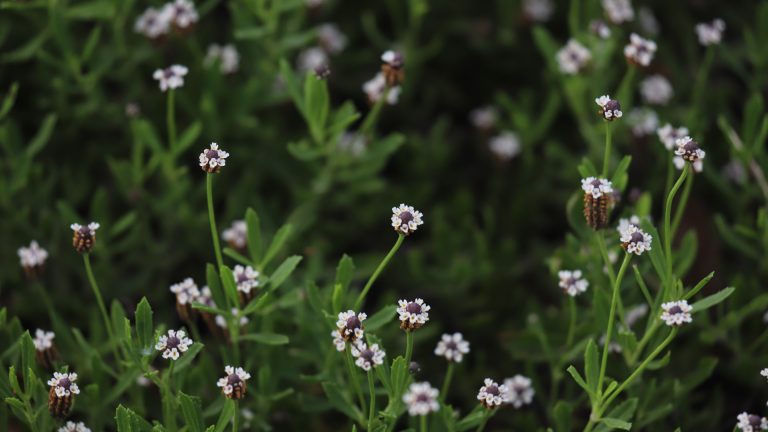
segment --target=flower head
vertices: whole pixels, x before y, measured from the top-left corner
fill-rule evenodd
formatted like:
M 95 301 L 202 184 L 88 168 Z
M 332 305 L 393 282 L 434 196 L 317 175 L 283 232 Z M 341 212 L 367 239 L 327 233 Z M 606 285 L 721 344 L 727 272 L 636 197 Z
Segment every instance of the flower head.
M 606 39 L 610 38 L 611 34 L 611 30 L 609 26 L 602 20 L 592 20 L 589 25 L 590 31 L 601 39 Z
M 531 403 L 534 395 L 535 395 L 535 391 L 532 386 L 532 382 L 530 378 L 518 374 L 510 378 L 505 379 L 504 385 L 507 389 L 508 401 L 505 402 L 512 405 L 515 409 L 520 408 L 524 405 L 527 405 Z
M 402 83 L 404 79 L 404 67 L 405 63 L 403 54 L 398 51 L 388 50 L 382 54 L 381 58 L 382 64 L 381 70 L 386 84 L 389 87 L 393 87 Z
M 559 287 L 566 293 L 572 297 L 574 297 L 586 291 L 590 283 L 586 279 L 582 278 L 582 270 L 563 270 L 558 272 L 559 282 Z
M 661 306 L 663 311 L 661 318 L 668 326 L 674 326 L 672 327 L 680 326 L 685 323 L 692 323 L 692 318 L 691 314 L 692 308 L 685 299 L 679 301 L 675 301 L 663 303 Z
M 329 23 L 319 25 L 317 32 L 320 45 L 327 53 L 336 54 L 344 50 L 347 44 L 347 38 L 339 29 L 335 24 Z
M 240 56 L 235 46 L 231 44 L 222 45 L 214 44 L 210 44 L 204 62 L 204 64 L 208 66 L 218 64 L 220 71 L 224 74 L 234 74 L 239 68 Z
M 401 86 L 393 86 L 388 88 L 384 74 L 381 71 L 370 80 L 363 84 L 363 90 L 366 94 L 370 103 L 373 104 L 377 102 L 386 94 L 386 103 L 390 105 L 394 105 L 398 103 L 399 97 L 401 90 Z
M 250 374 L 240 367 L 235 368 L 228 365 L 225 368 L 225 376 L 217 381 L 217 386 L 221 388 L 224 395 L 228 398 L 237 400 L 241 399 L 245 396 L 246 388 L 246 381 L 251 378 Z
M 696 25 L 695 29 L 700 45 L 706 46 L 720 44 L 722 39 L 722 35 L 726 27 L 724 21 L 718 18 L 709 23 L 700 23 Z
M 645 232 L 635 225 L 629 225 L 620 232 L 620 239 L 622 247 L 629 253 L 633 253 L 639 255 L 651 249 L 652 240 L 652 236 Z
M 313 71 L 317 79 L 322 80 L 324 80 L 331 76 L 331 71 L 330 67 L 326 64 L 322 64 L 315 68 Z
M 410 384 L 408 391 L 403 396 L 403 401 L 407 406 L 409 415 L 414 416 L 424 416 L 430 413 L 439 411 L 440 406 L 437 400 L 438 399 L 439 391 L 431 386 L 428 382 L 418 382 Z
M 609 20 L 614 24 L 619 24 L 634 20 L 634 11 L 630 0 L 602 0 L 602 5 L 605 13 Z
M 396 232 L 404 235 L 408 235 L 416 231 L 423 223 L 422 219 L 423 215 L 420 211 L 415 210 L 413 206 L 406 205 L 401 203 L 398 207 L 393 207 L 392 212 L 391 223 Z
M 353 310 L 347 310 L 349 311 L 339 313 L 336 323 L 337 330 L 333 331 L 330 335 L 333 337 L 334 343 L 338 351 L 343 351 L 346 346 L 346 342 L 354 342 L 362 338 L 364 333 L 363 321 L 367 319 L 367 314 L 361 312 L 356 314 Z
M 220 314 L 215 317 L 215 322 L 219 328 L 227 330 L 229 324 L 226 318 Z M 246 326 L 249 322 L 248 317 L 244 315 L 239 317 L 239 323 L 240 327 Z M 236 308 L 231 308 L 230 312 L 233 317 L 236 317 L 240 315 L 240 310 Z
M 468 341 L 464 340 L 462 334 L 458 332 L 451 334 L 443 334 L 434 351 L 435 355 L 445 357 L 450 362 L 461 363 L 464 355 L 469 353 L 470 349 L 470 345 Z
M 58 432 L 91 432 L 91 429 L 85 426 L 83 422 L 76 423 L 69 420 L 66 424 L 58 429 Z
M 37 275 L 44 265 L 49 255 L 47 251 L 39 246 L 37 242 L 33 240 L 28 247 L 20 247 L 17 252 L 22 267 L 27 275 L 31 277 Z
M 647 67 L 652 60 L 657 49 L 657 46 L 655 42 L 651 40 L 645 39 L 633 32 L 630 36 L 630 43 L 624 47 L 624 54 L 629 63 L 639 66 Z
M 662 105 L 666 105 L 675 93 L 672 86 L 668 79 L 662 75 L 656 74 L 644 79 L 640 84 L 640 92 L 643 99 L 647 104 Z
M 568 75 L 572 75 L 576 74 L 584 68 L 590 61 L 592 57 L 590 51 L 583 45 L 574 39 L 569 39 L 566 45 L 557 52 L 556 59 L 561 72 Z
M 618 100 L 611 99 L 609 95 L 604 95 L 595 99 L 595 103 L 599 106 L 598 114 L 602 116 L 606 121 L 612 121 L 622 117 L 623 113 L 622 113 L 620 104 Z
M 760 375 L 766 378 L 768 378 L 768 368 L 765 368 L 761 370 Z
M 89 253 L 95 245 L 96 237 L 96 230 L 100 227 L 100 223 L 92 222 L 85 226 L 75 223 L 71 224 L 70 228 L 73 230 L 73 245 L 76 251 L 80 253 Z
M 167 335 L 161 335 L 155 346 L 156 351 L 162 351 L 162 357 L 165 359 L 178 360 L 178 359 L 182 353 L 186 352 L 193 343 L 191 339 L 187 337 L 184 330 L 172 330 L 168 330 Z
M 667 123 L 662 127 L 657 130 L 657 134 L 660 140 L 667 150 L 671 150 L 675 147 L 677 140 L 684 137 L 688 135 L 689 131 L 686 127 L 675 128 L 671 124 Z
M 749 414 L 745 412 L 743 412 L 737 416 L 737 423 L 736 427 L 743 432 L 755 432 L 763 430 L 768 430 L 768 419 L 753 414 Z
M 251 291 L 260 286 L 259 278 L 260 273 L 250 266 L 235 265 L 233 275 L 238 291 L 247 297 L 251 297 Z
M 386 353 L 381 349 L 378 344 L 368 345 L 360 339 L 354 344 L 352 345 L 351 352 L 354 358 L 356 358 L 355 364 L 366 372 L 382 364 Z
M 552 0 L 523 0 L 523 13 L 525 17 L 534 22 L 544 22 L 548 21 L 554 12 L 555 7 Z
M 582 180 L 582 188 L 585 193 L 586 194 L 590 195 L 594 198 L 599 198 L 603 196 L 609 196 L 613 194 L 612 182 L 606 179 L 593 177 L 588 177 Z
M 300 52 L 298 57 L 297 64 L 298 70 L 304 72 L 313 71 L 318 68 L 329 63 L 329 59 L 325 50 L 319 46 L 315 46 L 306 49 Z
M 156 39 L 166 34 L 170 31 L 170 21 L 168 15 L 161 10 L 149 7 L 136 19 L 134 26 L 134 31 L 150 39 Z
M 200 294 L 198 287 L 192 278 L 186 278 L 181 282 L 177 283 L 170 286 L 170 291 L 176 295 L 177 303 L 184 305 L 191 304 Z
M 223 231 L 222 235 L 222 239 L 228 243 L 233 249 L 240 250 L 244 250 L 247 245 L 247 223 L 243 220 L 235 220 L 229 228 Z
M 496 124 L 498 117 L 498 111 L 492 106 L 484 106 L 471 110 L 469 117 L 471 122 L 476 128 L 486 130 L 492 129 Z
M 54 372 L 52 377 L 47 383 L 58 398 L 65 397 L 72 395 L 80 394 L 79 386 L 75 383 L 78 377 L 76 373 L 64 373 Z
M 477 398 L 485 408 L 492 409 L 498 407 L 505 403 L 509 402 L 509 390 L 506 385 L 501 385 L 489 378 L 486 378 L 483 385 L 478 392 Z
M 218 173 L 221 167 L 226 165 L 226 160 L 230 154 L 224 150 L 220 150 L 217 143 L 211 143 L 208 149 L 204 149 L 199 156 L 199 164 L 203 171 L 210 173 Z
M 701 150 L 698 143 L 688 136 L 681 138 L 676 141 L 677 149 L 675 150 L 675 154 L 685 161 L 692 163 L 696 171 L 701 171 L 702 160 L 705 158 L 705 151 Z M 682 166 L 678 167 L 682 169 Z
M 423 326 L 429 319 L 429 311 L 431 307 L 425 303 L 422 298 L 417 298 L 413 301 L 399 300 L 398 303 L 397 313 L 401 322 L 400 327 L 404 330 L 414 330 Z
M 166 15 L 174 27 L 180 30 L 185 30 L 189 28 L 197 22 L 199 18 L 198 14 L 193 3 L 187 0 L 174 0 L 174 1 L 164 4 L 162 13 Z
M 159 82 L 160 89 L 164 92 L 170 89 L 174 89 L 182 87 L 184 84 L 184 76 L 186 76 L 188 72 L 188 68 L 181 65 L 173 65 L 164 69 L 157 69 L 153 74 L 153 78 Z
M 495 156 L 501 160 L 506 161 L 510 160 L 520 153 L 521 147 L 518 135 L 513 132 L 507 131 L 491 138 L 489 145 L 490 149 Z
M 587 224 L 594 229 L 598 230 L 607 226 L 609 214 L 609 208 L 613 202 L 614 190 L 610 181 L 606 179 L 593 177 L 582 179 L 582 189 L 584 192 L 584 214 Z
M 640 137 L 651 135 L 657 130 L 659 121 L 657 113 L 649 108 L 636 108 L 629 112 L 628 120 L 631 126 L 633 135 Z
M 41 329 L 36 329 L 35 336 L 33 343 L 36 351 L 41 352 L 51 349 L 53 346 L 53 340 L 55 337 L 55 333 L 51 331 L 45 331 Z

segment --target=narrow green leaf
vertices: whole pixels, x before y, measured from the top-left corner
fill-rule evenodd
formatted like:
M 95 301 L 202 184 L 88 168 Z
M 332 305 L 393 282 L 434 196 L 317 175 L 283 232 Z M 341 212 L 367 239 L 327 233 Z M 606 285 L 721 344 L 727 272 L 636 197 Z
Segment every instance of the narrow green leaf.
M 627 431 L 631 429 L 632 423 L 617 419 L 608 417 L 600 418 L 600 422 L 611 428 L 616 429 L 627 430 Z
M 231 422 L 235 411 L 235 405 L 233 400 L 227 399 L 224 404 L 221 411 L 215 426 L 215 432 L 223 432 Z
M 279 229 L 273 238 L 271 243 L 265 254 L 263 259 L 260 264 L 262 268 L 266 267 L 268 264 L 280 251 L 291 234 L 292 232 L 292 225 L 286 224 Z
M 593 395 L 598 393 L 599 360 L 598 349 L 596 343 L 590 339 L 586 347 L 584 355 L 586 381 Z M 603 348 L 607 350 L 607 347 Z
M 270 287 L 270 291 L 273 291 L 279 287 L 293 272 L 299 263 L 302 259 L 302 257 L 297 255 L 293 255 L 285 260 L 281 264 L 273 273 L 270 278 L 269 283 Z
M 239 304 L 239 297 L 235 280 L 234 275 L 231 269 L 227 266 L 223 266 L 220 270 L 220 278 L 224 293 L 228 301 L 223 304 L 227 304 L 231 307 L 237 307 Z M 218 302 L 216 306 L 219 306 Z
M 136 331 L 140 349 L 144 351 L 150 350 L 154 342 L 153 334 L 154 330 L 153 323 L 153 312 L 149 303 L 145 296 L 144 296 L 137 306 L 135 313 Z
M 257 212 L 251 208 L 246 209 L 245 219 L 247 228 L 247 245 L 250 257 L 253 263 L 258 264 L 260 263 L 262 250 L 262 242 L 260 221 Z
M 728 287 L 720 291 L 694 303 L 691 308 L 693 308 L 692 313 L 700 312 L 716 305 L 720 303 L 726 299 L 735 291 L 735 287 Z
M 178 399 L 185 422 L 189 432 L 203 432 L 205 428 L 202 415 L 202 410 L 200 398 L 190 396 L 182 392 L 179 392 Z
M 715 272 L 713 271 L 706 276 L 701 280 L 689 291 L 682 298 L 686 300 L 697 294 L 714 276 Z
M 259 343 L 269 345 L 284 345 L 289 343 L 289 337 L 285 335 L 273 333 L 252 333 L 241 336 L 240 335 L 240 339 Z
M 391 321 L 394 317 L 396 312 L 397 306 L 395 305 L 387 305 L 364 321 L 364 327 L 367 332 L 372 332 L 380 328 Z
M 206 267 L 206 279 L 207 285 L 211 291 L 212 298 L 217 307 L 222 308 L 227 307 L 227 296 L 225 295 L 220 282 L 219 276 L 214 265 L 209 263 Z

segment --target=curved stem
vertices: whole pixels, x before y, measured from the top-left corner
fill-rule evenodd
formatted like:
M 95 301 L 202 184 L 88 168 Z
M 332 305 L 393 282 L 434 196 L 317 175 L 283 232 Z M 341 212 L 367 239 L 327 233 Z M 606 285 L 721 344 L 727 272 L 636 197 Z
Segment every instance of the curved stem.
M 406 354 L 405 352 L 406 365 L 410 367 L 411 359 L 412 359 L 413 347 L 413 335 L 411 330 L 406 330 Z
M 175 92 L 173 89 L 169 89 L 168 92 L 167 113 L 166 117 L 167 122 L 168 136 L 169 146 L 170 150 L 174 150 L 176 146 L 176 136 L 175 113 Z
M 91 266 L 89 253 L 85 253 L 83 256 L 84 264 L 87 276 L 98 305 L 101 314 L 104 322 L 105 328 L 109 337 L 109 345 L 113 347 L 113 351 L 116 359 L 119 359 L 117 351 L 114 347 L 115 340 L 111 323 L 99 288 L 93 273 Z
M 605 146 L 603 164 L 602 173 L 602 177 L 606 178 L 608 175 L 609 164 L 610 158 L 612 141 L 611 128 L 611 122 L 605 122 L 606 131 L 605 140 Z
M 575 333 L 576 321 L 577 309 L 576 311 L 575 298 L 572 296 L 568 295 L 568 299 L 570 315 L 570 319 L 566 343 L 566 348 L 570 348 L 573 342 L 574 337 Z
M 451 384 L 453 374 L 455 366 L 455 364 L 453 361 L 449 361 L 443 384 L 440 391 L 439 398 L 439 402 L 444 402 Z
M 381 110 L 387 99 L 389 95 L 390 89 L 388 86 L 380 97 L 374 104 L 364 120 L 362 125 L 359 130 L 359 134 L 363 136 L 367 136 L 374 125 L 377 121 Z
M 671 210 L 674 197 L 684 181 L 689 169 L 689 164 L 686 163 L 678 179 L 673 186 L 668 195 L 666 200 L 664 212 L 664 248 L 667 274 L 666 280 L 665 289 L 669 289 L 671 284 L 672 272 L 672 255 L 671 251 L 672 235 L 670 218 L 671 220 Z
M 212 183 L 214 174 L 208 173 L 206 177 L 207 202 L 210 227 L 217 264 L 219 272 L 223 266 L 222 252 L 221 251 L 215 217 L 213 202 L 213 193 L 212 191 L 213 187 Z
M 597 387 L 598 395 L 602 394 L 602 385 L 606 371 L 608 354 L 613 330 L 615 315 L 616 303 L 619 296 L 620 286 L 623 276 L 631 259 L 631 253 L 626 253 L 618 274 L 614 285 L 607 329 L 605 341 L 603 348 L 602 358 L 600 370 Z
M 345 357 L 350 378 L 351 384 L 354 387 L 354 391 L 357 395 L 360 405 L 362 412 L 365 412 L 365 402 L 358 378 L 358 375 L 353 361 L 353 357 L 351 351 L 351 347 L 348 343 Z
M 694 178 L 692 174 L 687 176 L 684 187 L 673 218 L 672 223 L 671 231 L 673 238 L 677 231 L 681 222 L 689 196 L 691 191 Z
M 359 310 L 373 284 L 386 266 L 400 247 L 405 239 L 405 235 L 399 233 L 395 244 L 381 262 L 369 279 L 355 302 L 354 310 Z
M 367 372 L 368 378 L 369 389 L 370 397 L 369 413 L 368 422 L 368 431 L 372 430 L 375 411 L 376 399 L 375 393 L 375 389 L 373 375 L 373 368 Z

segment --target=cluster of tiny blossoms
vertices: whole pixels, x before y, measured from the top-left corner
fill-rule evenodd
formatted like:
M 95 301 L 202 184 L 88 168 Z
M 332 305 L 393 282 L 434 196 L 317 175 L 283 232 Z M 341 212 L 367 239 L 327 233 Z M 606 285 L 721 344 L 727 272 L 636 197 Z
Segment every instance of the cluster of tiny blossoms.
M 177 0 L 165 4 L 159 9 L 151 7 L 145 10 L 143 14 L 138 17 L 134 25 L 134 30 L 148 38 L 153 39 L 157 39 L 166 35 L 175 30 L 179 32 L 183 32 L 191 27 L 198 21 L 199 17 L 193 3 L 187 0 Z

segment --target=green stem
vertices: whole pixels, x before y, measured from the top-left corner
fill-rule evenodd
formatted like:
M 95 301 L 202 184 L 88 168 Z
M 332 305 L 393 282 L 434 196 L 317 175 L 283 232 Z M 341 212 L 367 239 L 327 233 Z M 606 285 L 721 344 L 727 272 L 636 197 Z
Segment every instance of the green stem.
M 685 184 L 672 221 L 672 226 L 671 231 L 673 238 L 677 231 L 681 222 L 688 199 L 691 191 L 694 178 L 693 172 L 686 177 Z
M 360 405 L 362 412 L 365 412 L 365 400 L 361 388 L 359 381 L 357 372 L 353 361 L 353 357 L 351 351 L 351 347 L 348 343 L 346 351 L 346 360 L 348 371 L 350 376 L 351 384 L 354 388 L 354 391 L 357 395 Z
M 646 331 L 644 335 L 638 343 L 632 356 L 630 364 L 631 365 L 635 363 L 645 347 L 649 343 L 651 339 L 654 335 L 661 321 L 657 318 L 655 318 L 650 325 L 650 326 Z
M 576 311 L 575 297 L 568 295 L 568 299 L 570 315 L 570 321 L 567 336 L 566 344 L 566 348 L 570 348 L 573 342 L 574 337 L 575 333 L 576 321 L 577 309 Z
M 444 402 L 447 396 L 453 376 L 455 365 L 454 361 L 449 361 L 443 384 L 440 391 L 439 398 L 439 402 Z
M 239 413 L 239 409 L 238 402 L 234 400 L 234 405 L 235 407 L 233 415 L 232 431 L 234 432 L 238 432 Z
M 602 175 L 603 178 L 607 178 L 610 161 L 611 147 L 612 143 L 611 126 L 611 122 L 605 122 L 606 133 L 605 136 L 605 145 L 603 162 Z
M 667 274 L 666 279 L 665 289 L 671 288 L 672 274 L 672 257 L 671 246 L 672 240 L 671 221 L 670 223 L 672 205 L 675 195 L 685 179 L 689 169 L 689 164 L 686 163 L 678 179 L 673 186 L 668 195 L 666 200 L 664 212 L 664 225 L 663 229 L 664 237 L 664 248 Z
M 373 368 L 367 372 L 368 378 L 369 389 L 370 397 L 369 414 L 368 421 L 368 431 L 372 430 L 375 412 L 376 398 L 375 393 L 375 389 L 373 375 Z
M 374 283 L 380 274 L 387 265 L 402 244 L 405 238 L 405 234 L 399 234 L 396 242 L 389 252 L 384 258 L 371 276 L 362 290 L 357 299 L 354 306 L 354 310 L 359 310 L 366 296 Z
M 89 253 L 84 253 L 83 257 L 86 273 L 93 292 L 103 319 L 105 327 L 109 337 L 109 345 L 113 347 L 113 351 L 116 359 L 119 359 L 118 353 L 114 346 L 115 340 L 111 323 L 99 288 L 93 273 L 91 266 Z
M 378 119 L 380 112 L 388 97 L 390 90 L 388 86 L 384 92 L 381 96 L 374 104 L 364 120 L 362 125 L 359 130 L 359 134 L 365 137 L 368 136 L 372 128 Z
M 173 390 L 173 376 L 175 364 L 176 362 L 172 360 L 169 368 L 168 371 L 168 387 L 171 394 L 173 395 L 174 391 Z
M 206 176 L 207 202 L 210 227 L 217 264 L 219 271 L 223 268 L 223 262 L 221 249 L 219 241 L 218 231 L 216 225 L 213 202 L 213 187 L 212 183 L 214 174 L 208 173 Z
M 428 415 L 424 415 L 420 416 L 420 432 L 427 432 L 428 428 L 427 427 L 427 423 Z
M 625 106 L 632 106 L 632 84 L 638 68 L 630 65 L 623 78 L 620 84 L 618 91 L 618 100 Z
M 176 146 L 176 135 L 175 112 L 175 91 L 172 89 L 168 89 L 167 118 L 167 123 L 169 146 L 170 150 L 174 150 Z
M 411 330 L 406 330 L 406 354 L 405 352 L 406 365 L 409 366 L 411 362 L 413 350 L 413 335 Z
M 608 354 L 613 330 L 615 315 L 616 303 L 619 296 L 620 286 L 623 276 L 631 259 L 631 253 L 626 253 L 613 287 L 613 291 L 606 336 L 603 348 L 602 358 L 600 370 L 597 387 L 598 395 L 602 394 L 602 385 L 606 371 Z

